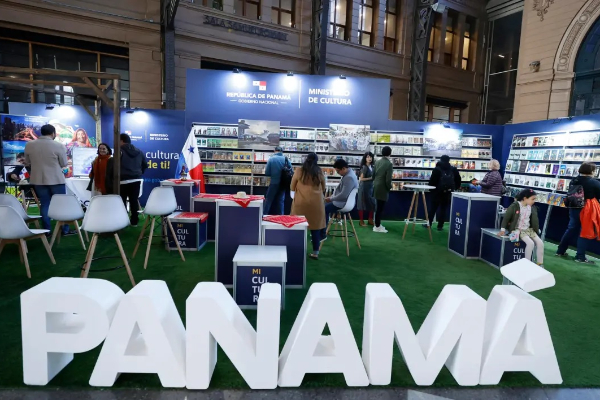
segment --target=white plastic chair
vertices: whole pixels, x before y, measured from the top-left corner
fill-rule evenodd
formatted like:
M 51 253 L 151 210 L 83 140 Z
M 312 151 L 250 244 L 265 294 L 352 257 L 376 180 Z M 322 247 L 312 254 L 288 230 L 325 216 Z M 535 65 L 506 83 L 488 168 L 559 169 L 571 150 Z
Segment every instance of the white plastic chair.
M 83 220 L 82 229 L 93 234 L 85 262 L 85 267 L 81 274 L 81 278 L 87 278 L 88 276 L 99 235 L 102 234 L 113 234 L 132 285 L 135 286 L 135 282 L 118 234 L 119 231 L 129 226 L 129 217 L 126 209 L 120 196 L 116 195 L 105 195 L 101 196 L 96 196 L 91 199 L 90 204 Z
M 341 232 L 342 236 L 346 243 L 347 251 L 347 255 L 349 258 L 349 237 L 347 223 L 349 218 L 353 232 L 353 236 L 355 237 L 359 250 L 361 247 L 355 228 L 353 221 L 351 217 L 351 212 L 354 208 L 356 204 L 356 200 L 358 189 L 357 187 L 351 191 L 344 207 L 337 212 L 337 218 L 341 220 L 342 216 L 344 221 L 344 229 L 334 230 L 332 232 Z M 331 234 L 330 233 L 331 227 L 334 221 L 334 218 L 329 218 L 329 223 L 327 227 L 327 235 Z M 322 247 L 324 242 L 321 242 L 321 249 Z
M 84 250 L 86 250 L 85 244 L 78 221 L 82 221 L 85 215 L 78 199 L 74 195 L 62 194 L 55 194 L 52 197 L 49 207 L 48 215 L 52 219 L 56 221 L 55 227 L 50 244 L 51 249 L 56 239 L 58 244 L 60 241 L 60 237 L 61 227 L 66 224 L 74 224 L 75 226 Z
M 168 226 L 181 257 L 185 263 L 185 258 L 181 249 L 174 229 L 168 217 L 171 214 L 177 209 L 177 203 L 173 187 L 166 186 L 162 187 L 155 187 L 150 194 L 144 210 L 144 213 L 147 217 L 133 253 L 132 258 L 134 258 L 138 250 L 140 243 L 144 238 L 144 235 L 149 222 L 151 221 L 148 242 L 144 264 L 144 269 L 146 269 L 150 252 L 156 219 L 160 218 L 164 237 L 166 232 L 166 227 Z
M 24 220 L 26 224 L 35 223 L 36 228 L 40 228 L 39 220 L 41 219 L 41 216 L 28 215 L 21 204 L 17 198 L 9 194 L 0 194 L 0 206 L 7 206 L 11 207 L 16 210 L 20 217 Z
M 26 271 L 29 279 L 31 276 L 27 254 L 27 250 L 25 241 L 38 238 L 42 240 L 50 259 L 53 264 L 57 264 L 55 260 L 48 242 L 46 236 L 49 230 L 41 229 L 29 229 L 23 219 L 13 207 L 5 206 L 0 206 L 0 232 L 0 255 L 6 244 L 12 243 L 19 245 L 19 253 L 21 261 L 25 263 Z

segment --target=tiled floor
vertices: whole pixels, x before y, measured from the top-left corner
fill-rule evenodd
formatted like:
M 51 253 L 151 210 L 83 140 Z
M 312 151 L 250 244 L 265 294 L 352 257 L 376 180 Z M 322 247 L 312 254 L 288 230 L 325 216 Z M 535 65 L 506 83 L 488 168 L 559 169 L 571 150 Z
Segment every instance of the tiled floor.
M 232 390 L 218 391 L 153 390 L 102 390 L 94 389 L 77 391 L 73 390 L 38 390 L 34 389 L 0 390 L 0 400 L 116 400 L 120 399 L 135 400 L 291 400 L 317 399 L 338 400 L 439 400 L 447 399 L 458 400 L 593 400 L 600 399 L 600 389 L 563 389 L 525 388 L 521 389 L 501 388 L 466 388 L 462 389 L 454 388 L 429 388 L 416 390 L 400 388 L 382 389 L 317 389 L 258 391 L 236 391 Z

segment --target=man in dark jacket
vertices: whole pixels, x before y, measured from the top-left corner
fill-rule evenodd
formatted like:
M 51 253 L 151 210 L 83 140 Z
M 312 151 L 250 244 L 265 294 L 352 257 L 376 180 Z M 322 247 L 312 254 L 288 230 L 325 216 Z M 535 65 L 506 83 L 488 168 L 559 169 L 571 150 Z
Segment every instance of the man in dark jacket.
M 142 176 L 148 166 L 144 153 L 139 149 L 132 145 L 130 136 L 126 134 L 120 134 L 121 148 L 120 186 L 120 194 L 126 207 L 129 199 L 130 211 L 131 215 L 130 222 L 133 227 L 137 226 L 139 219 L 138 213 L 139 207 L 138 199 L 140 195 L 140 187 L 143 180 Z M 106 174 L 112 178 L 112 173 Z M 107 188 L 110 182 L 107 182 Z
M 451 165 L 449 156 L 443 155 L 433 171 L 428 185 L 436 187 L 432 192 L 432 206 L 429 215 L 429 225 L 432 225 L 434 217 L 437 212 L 438 231 L 442 231 L 446 215 L 446 211 L 451 201 L 452 192 L 461 187 L 461 179 L 460 174 L 457 169 Z

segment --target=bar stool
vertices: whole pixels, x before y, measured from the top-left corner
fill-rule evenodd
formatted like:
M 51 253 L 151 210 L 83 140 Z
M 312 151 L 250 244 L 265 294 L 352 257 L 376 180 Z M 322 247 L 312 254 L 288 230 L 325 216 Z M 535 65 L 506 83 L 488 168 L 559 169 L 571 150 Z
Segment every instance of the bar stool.
M 334 229 L 332 232 L 331 227 L 335 219 L 336 218 L 330 218 L 329 223 L 327 227 L 327 235 L 329 236 L 331 231 L 331 236 L 334 237 L 338 237 L 338 233 L 341 233 L 341 237 L 345 240 L 346 244 L 347 251 L 347 255 L 349 258 L 349 237 L 355 237 L 359 250 L 361 247 L 350 212 L 353 210 L 356 204 L 356 199 L 358 188 L 354 188 L 351 192 L 348 198 L 344 207 L 337 212 L 337 219 L 339 220 L 344 219 L 343 229 Z M 349 219 L 352 227 L 353 233 L 348 234 L 348 230 L 347 223 L 348 219 Z M 325 242 L 321 242 L 320 250 L 324 243 Z
M 99 235 L 104 234 L 113 234 L 132 285 L 135 286 L 135 282 L 129 265 L 118 234 L 119 231 L 129 226 L 130 223 L 127 211 L 120 196 L 116 195 L 104 195 L 102 196 L 96 196 L 91 199 L 90 204 L 83 220 L 82 229 L 93 234 L 85 261 L 85 266 L 81 274 L 82 279 L 88 277 Z
M 160 218 L 163 235 L 165 236 L 166 227 L 168 226 L 172 235 L 182 260 L 185 262 L 185 258 L 182 251 L 174 229 L 168 217 L 177 209 L 177 203 L 173 187 L 166 186 L 155 187 L 150 194 L 143 214 L 147 216 L 133 253 L 132 258 L 136 255 L 140 244 L 143 239 L 147 227 L 150 221 L 150 228 L 146 253 L 144 264 L 144 269 L 147 269 L 147 265 L 151 247 L 155 226 L 156 219 Z
M 84 250 L 86 250 L 85 242 L 81 233 L 80 227 L 78 222 L 83 220 L 85 214 L 78 200 L 74 195 L 62 194 L 55 194 L 52 198 L 49 207 L 48 216 L 57 222 L 50 242 L 50 247 L 52 247 L 56 239 L 59 244 L 60 243 L 61 233 L 61 226 L 68 224 L 74 224 Z M 89 240 L 86 231 L 86 238 Z

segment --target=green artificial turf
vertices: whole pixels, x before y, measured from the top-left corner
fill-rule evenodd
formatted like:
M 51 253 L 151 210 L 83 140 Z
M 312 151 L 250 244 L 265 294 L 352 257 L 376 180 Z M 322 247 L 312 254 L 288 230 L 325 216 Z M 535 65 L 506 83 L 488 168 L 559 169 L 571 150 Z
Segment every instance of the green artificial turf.
M 307 260 L 307 277 L 309 285 L 315 282 L 334 282 L 338 287 L 359 348 L 361 344 L 365 287 L 370 282 L 389 283 L 401 298 L 415 330 L 419 328 L 443 287 L 448 284 L 465 284 L 487 300 L 493 286 L 502 283 L 499 271 L 480 261 L 462 259 L 447 250 L 447 228 L 442 232 L 434 232 L 434 243 L 429 243 L 425 230 L 419 227 L 402 242 L 401 235 L 404 225 L 399 222 L 387 222 L 388 234 L 374 234 L 369 227 L 358 229 L 362 250 L 357 249 L 355 241 L 350 242 L 350 259 L 346 256 L 344 244 L 340 238 L 325 242 L 319 261 Z M 533 294 L 543 302 L 565 386 L 600 386 L 600 325 L 597 321 L 600 309 L 600 267 L 581 265 L 552 257 L 556 246 L 546 243 L 546 266 L 556 277 L 557 286 Z M 65 238 L 53 249 L 58 265 L 50 264 L 40 240 L 29 242 L 29 251 L 32 279 L 27 278 L 15 246 L 8 246 L 0 257 L 0 387 L 23 387 L 19 294 L 51 277 L 77 277 L 85 255 L 76 236 Z M 153 245 L 148 270 L 143 269 L 143 250 L 130 262 L 137 283 L 145 279 L 165 280 L 185 323 L 185 300 L 199 281 L 214 281 L 214 244 L 209 244 L 199 252 L 185 252 L 186 262 L 182 262 L 176 252 L 167 252 L 162 245 Z M 50 383 L 50 387 L 87 387 L 99 350 L 97 349 L 83 354 L 76 354 L 74 360 Z M 246 384 L 221 350 L 219 359 L 210 388 L 247 388 Z M 285 342 L 306 294 L 307 290 L 286 290 L 286 307 L 281 316 L 281 348 Z M 114 387 L 159 388 L 160 384 L 156 375 L 121 374 Z M 304 378 L 303 387 L 346 386 L 342 374 L 329 375 L 309 374 Z M 396 347 L 393 368 L 392 385 L 411 387 L 414 383 Z M 506 386 L 540 386 L 539 382 L 528 373 L 506 373 L 500 384 Z M 127 292 L 131 287 L 124 268 L 116 271 L 91 273 L 91 277 L 111 280 Z M 132 253 L 140 228 L 129 228 L 120 234 L 128 256 Z M 118 255 L 118 251 L 113 239 L 99 241 L 96 256 Z M 456 386 L 455 381 L 445 367 L 435 382 L 435 386 Z M 92 266 L 100 268 L 118 264 L 119 260 L 105 260 Z M 254 325 L 256 311 L 246 311 L 248 317 Z

